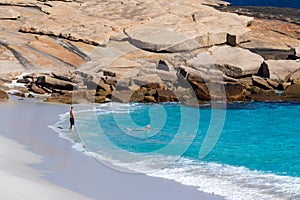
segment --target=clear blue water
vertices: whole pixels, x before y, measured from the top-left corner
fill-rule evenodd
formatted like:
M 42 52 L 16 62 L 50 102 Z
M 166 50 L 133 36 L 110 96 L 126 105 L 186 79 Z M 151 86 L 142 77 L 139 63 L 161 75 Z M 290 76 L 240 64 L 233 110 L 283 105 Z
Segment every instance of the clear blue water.
M 226 1 L 229 2 L 233 5 L 231 6 L 264 6 L 281 7 L 287 7 L 300 9 L 300 4 L 299 0 L 230 0 Z
M 196 186 L 200 190 L 225 196 L 229 199 L 300 199 L 300 104 L 280 102 L 282 103 L 240 103 L 228 104 L 227 108 L 212 109 L 208 107 L 194 108 L 183 106 L 179 104 L 106 104 L 95 109 L 78 112 L 76 126 L 78 135 L 88 151 L 101 160 L 108 160 L 118 166 L 146 174 L 175 180 L 184 184 Z M 62 121 L 55 126 L 68 126 L 68 115 L 62 115 Z M 66 130 L 64 137 L 72 137 Z M 144 129 L 148 124 L 152 126 L 150 130 Z

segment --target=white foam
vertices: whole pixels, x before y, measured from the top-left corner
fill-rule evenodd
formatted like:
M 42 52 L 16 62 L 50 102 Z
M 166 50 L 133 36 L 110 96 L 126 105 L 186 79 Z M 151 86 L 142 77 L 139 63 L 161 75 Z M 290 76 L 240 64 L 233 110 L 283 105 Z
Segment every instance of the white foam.
M 5 83 L 4 85 L 10 88 L 19 87 L 26 87 L 26 84 L 22 83 L 20 83 L 16 82 L 24 76 L 28 75 L 30 73 L 26 73 L 24 72 L 20 75 L 15 77 L 14 81 L 13 79 L 11 83 Z
M 235 200 L 244 200 L 285 199 L 296 199 L 300 197 L 300 178 L 285 176 L 281 176 L 269 173 L 250 170 L 244 167 L 238 167 L 214 163 L 200 162 L 194 162 L 180 161 L 177 165 L 168 167 L 147 175 L 174 180 L 186 185 L 196 186 L 200 190 L 209 193 L 217 194 L 226 197 L 226 199 Z

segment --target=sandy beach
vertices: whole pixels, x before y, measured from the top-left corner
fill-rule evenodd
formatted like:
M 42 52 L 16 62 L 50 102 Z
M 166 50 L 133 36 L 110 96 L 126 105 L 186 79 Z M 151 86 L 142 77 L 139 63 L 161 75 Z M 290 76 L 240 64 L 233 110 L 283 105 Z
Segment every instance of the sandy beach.
M 224 198 L 201 192 L 192 187 L 182 185 L 173 181 L 151 177 L 141 174 L 128 174 L 116 171 L 105 166 L 93 158 L 86 155 L 72 148 L 72 144 L 68 141 L 58 137 L 57 133 L 48 127 L 58 121 L 58 115 L 68 111 L 69 106 L 43 103 L 36 103 L 13 100 L 0 103 L 0 113 L 1 117 L 0 126 L 0 186 L 0 199 L 7 199 L 100 199 L 104 200 L 135 199 L 171 199 L 175 200 L 183 199 L 187 199 L 191 200 L 196 199 L 219 200 Z

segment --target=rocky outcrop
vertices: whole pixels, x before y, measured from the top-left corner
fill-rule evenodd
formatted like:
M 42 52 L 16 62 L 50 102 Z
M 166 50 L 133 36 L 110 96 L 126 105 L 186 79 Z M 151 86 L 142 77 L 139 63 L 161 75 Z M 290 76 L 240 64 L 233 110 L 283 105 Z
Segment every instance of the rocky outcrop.
M 217 0 L 182 0 L 152 2 L 139 0 L 131 1 L 96 1 L 86 0 L 82 2 L 77 1 L 9 0 L 0 0 L 0 44 L 0 71 L 5 73 L 12 72 L 27 72 L 18 81 L 18 86 L 12 84 L 8 85 L 16 76 L 9 80 L 4 80 L 0 74 L 0 87 L 8 91 L 18 91 L 20 96 L 35 96 L 51 102 L 68 103 L 94 102 L 101 103 L 110 101 L 131 102 L 154 102 L 177 101 L 190 105 L 212 101 L 236 101 L 280 99 L 275 90 L 285 90 L 299 83 L 298 61 L 285 59 L 297 59 L 299 37 L 297 19 L 293 18 L 291 22 L 283 21 L 276 14 L 276 20 L 241 15 L 217 10 L 209 5 L 219 7 L 227 3 Z M 67 16 L 65 10 L 72 10 Z
M 110 38 L 117 38 L 124 29 L 133 25 L 142 23 L 150 19 L 154 19 L 162 14 L 163 10 L 159 9 L 161 4 L 164 4 L 163 8 L 170 11 L 168 12 L 176 12 L 178 8 L 178 2 L 174 2 L 166 4 L 162 2 L 155 4 L 148 2 L 139 1 L 129 2 L 110 2 L 108 7 L 106 1 L 99 1 L 95 2 L 89 1 L 84 2 L 68 1 L 49 1 L 46 3 L 42 3 L 36 2 L 36 6 L 40 8 L 43 12 L 47 14 L 38 19 L 33 18 L 27 19 L 21 28 L 21 31 L 25 32 L 43 34 L 56 36 L 75 41 L 82 41 L 89 44 L 100 45 L 105 46 Z M 188 12 L 194 12 L 203 3 L 214 5 L 218 5 L 221 1 L 215 1 L 189 1 L 190 6 L 185 6 Z M 72 10 L 66 17 L 65 13 L 65 9 Z M 45 23 L 38 23 L 42 20 Z

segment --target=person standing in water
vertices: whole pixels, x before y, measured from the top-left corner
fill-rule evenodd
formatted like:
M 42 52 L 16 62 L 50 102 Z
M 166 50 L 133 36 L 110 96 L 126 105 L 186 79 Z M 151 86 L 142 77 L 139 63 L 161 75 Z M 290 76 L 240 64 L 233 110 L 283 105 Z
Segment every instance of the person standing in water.
M 71 106 L 70 115 L 70 129 L 73 130 L 74 128 L 75 121 L 74 112 L 74 108 L 75 107 Z

